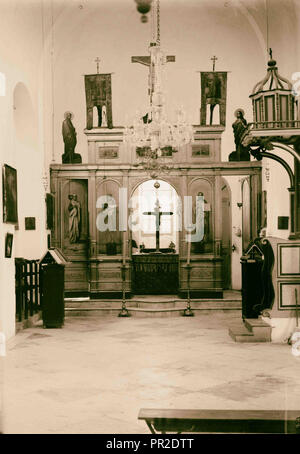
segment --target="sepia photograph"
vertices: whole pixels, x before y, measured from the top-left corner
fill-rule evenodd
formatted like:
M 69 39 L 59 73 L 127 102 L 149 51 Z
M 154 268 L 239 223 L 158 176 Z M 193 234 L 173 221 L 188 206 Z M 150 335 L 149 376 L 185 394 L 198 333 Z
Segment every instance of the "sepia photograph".
M 300 434 L 300 0 L 0 0 L 0 153 L 2 170 L 0 230 L 2 250 L 0 264 L 0 435 L 101 434 L 102 448 L 136 451 L 170 448 L 184 450 L 201 449 L 203 435 L 254 435 Z

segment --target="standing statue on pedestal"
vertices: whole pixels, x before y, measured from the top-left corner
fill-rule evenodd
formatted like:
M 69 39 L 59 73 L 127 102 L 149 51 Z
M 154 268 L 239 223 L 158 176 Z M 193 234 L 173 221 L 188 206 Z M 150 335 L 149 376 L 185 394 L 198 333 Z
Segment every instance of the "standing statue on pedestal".
M 238 109 L 235 111 L 236 121 L 232 125 L 233 129 L 236 148 L 236 150 L 232 152 L 229 156 L 229 161 L 250 161 L 250 155 L 248 149 L 242 145 L 242 141 L 244 134 L 247 129 L 247 122 L 244 116 L 244 112 L 242 109 Z
M 77 199 L 77 195 L 75 194 L 70 194 L 68 197 L 70 201 L 68 206 L 69 216 L 69 239 L 70 243 L 76 243 L 79 241 L 80 235 L 81 211 L 81 207 L 80 203 Z
M 72 117 L 73 117 L 71 112 L 65 112 L 64 117 L 65 118 L 62 124 L 62 132 L 64 144 L 64 153 L 62 156 L 62 163 L 80 163 L 82 162 L 80 154 L 74 152 L 77 142 L 76 131 L 72 123 Z

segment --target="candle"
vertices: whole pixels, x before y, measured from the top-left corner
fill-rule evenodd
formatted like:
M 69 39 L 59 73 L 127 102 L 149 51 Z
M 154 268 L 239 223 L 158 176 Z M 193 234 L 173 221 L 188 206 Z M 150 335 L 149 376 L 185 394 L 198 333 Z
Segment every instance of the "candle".
M 191 247 L 191 233 L 189 232 L 186 237 L 188 242 L 187 249 L 187 265 L 191 264 L 190 263 Z

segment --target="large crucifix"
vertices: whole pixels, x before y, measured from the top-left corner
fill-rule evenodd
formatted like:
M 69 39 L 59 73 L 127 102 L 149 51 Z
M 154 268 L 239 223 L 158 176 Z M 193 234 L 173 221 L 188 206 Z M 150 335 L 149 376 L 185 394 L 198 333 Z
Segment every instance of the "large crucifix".
M 216 61 L 219 59 L 215 56 L 214 55 L 211 59 L 213 62 L 213 73 L 215 71 L 215 67 Z
M 151 66 L 151 57 L 150 55 L 148 56 L 132 56 L 131 58 L 131 62 L 134 63 L 139 63 L 141 64 L 149 67 L 150 70 Z M 175 62 L 175 56 L 173 55 L 166 57 L 166 62 Z M 151 85 L 153 88 L 153 81 L 151 81 Z M 149 78 L 151 73 L 150 71 Z M 150 91 L 148 94 L 150 95 Z
M 173 212 L 164 212 L 160 211 L 159 201 L 157 197 L 157 199 L 155 205 L 154 211 L 146 212 L 143 213 L 143 215 L 154 215 L 156 218 L 156 251 L 154 252 L 159 253 L 160 251 L 160 230 L 161 216 L 166 215 L 173 215 Z

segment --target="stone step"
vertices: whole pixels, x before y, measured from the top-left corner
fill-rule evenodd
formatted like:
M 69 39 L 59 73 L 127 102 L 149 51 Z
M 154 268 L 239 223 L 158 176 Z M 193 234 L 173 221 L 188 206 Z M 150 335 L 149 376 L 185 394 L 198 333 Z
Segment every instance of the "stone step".
M 254 336 L 258 338 L 265 338 L 267 342 L 268 341 L 271 341 L 271 333 L 272 329 L 270 325 L 262 320 L 263 319 L 257 318 L 259 319 L 245 319 L 245 325 L 248 330 L 253 333 Z
M 181 309 L 186 307 L 187 301 L 182 299 L 177 299 L 166 301 L 138 300 L 136 299 L 126 299 L 126 306 L 134 308 L 157 309 L 164 309 L 168 308 Z M 87 300 L 83 301 L 73 300 L 65 300 L 65 309 L 72 308 L 80 310 L 87 308 L 92 309 L 103 308 L 117 308 L 121 306 L 122 300 Z M 233 300 L 228 299 L 224 300 L 215 300 L 191 300 L 191 306 L 196 309 L 230 309 L 237 310 L 241 309 L 241 301 L 237 299 Z
M 187 299 L 181 299 L 175 295 L 138 295 L 126 300 L 126 306 L 132 316 L 139 317 L 158 317 L 181 316 L 184 310 L 187 306 Z M 120 312 L 122 304 L 122 299 L 91 299 L 88 297 L 80 298 L 65 298 L 65 312 L 66 316 L 79 316 L 88 315 L 93 316 L 116 315 Z M 214 311 L 241 311 L 241 294 L 237 291 L 225 291 L 223 299 L 210 298 L 196 299 L 191 300 L 191 306 L 195 315 L 207 313 L 208 314 Z
M 246 343 L 247 342 L 271 342 L 271 330 L 272 330 L 271 326 L 266 323 L 260 319 L 245 319 L 244 324 L 241 320 L 240 324 L 233 326 L 229 328 L 229 334 L 234 341 Z
M 138 317 L 150 317 L 154 318 L 165 317 L 175 317 L 182 316 L 185 308 L 177 308 L 155 309 L 135 308 L 126 306 L 131 316 Z M 121 305 L 117 308 L 83 308 L 79 309 L 73 308 L 69 308 L 65 309 L 65 317 L 80 316 L 101 316 L 112 315 L 117 316 L 121 310 Z M 201 315 L 205 315 L 210 314 L 214 312 L 219 312 L 222 310 L 219 308 L 213 308 L 209 309 L 192 309 L 195 316 Z M 239 314 L 240 314 L 240 309 L 232 309 Z

